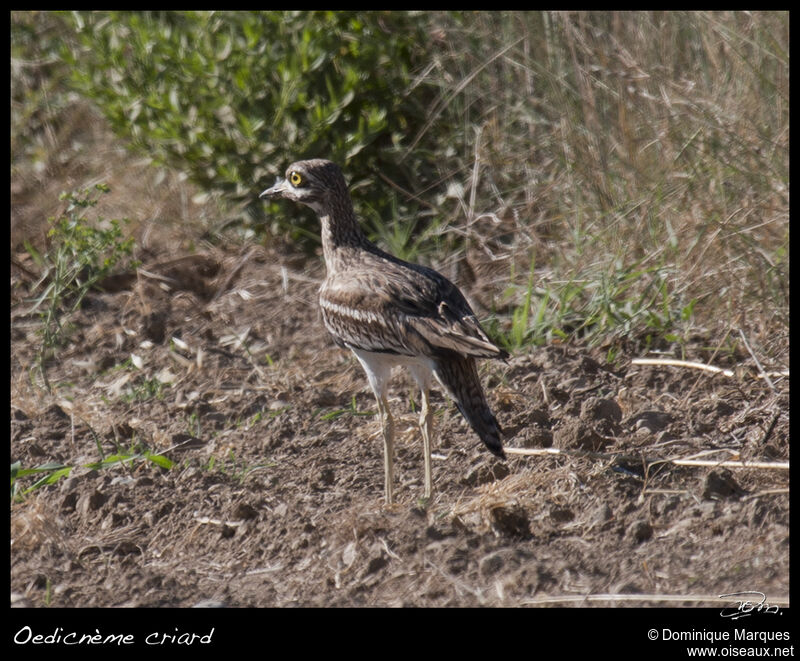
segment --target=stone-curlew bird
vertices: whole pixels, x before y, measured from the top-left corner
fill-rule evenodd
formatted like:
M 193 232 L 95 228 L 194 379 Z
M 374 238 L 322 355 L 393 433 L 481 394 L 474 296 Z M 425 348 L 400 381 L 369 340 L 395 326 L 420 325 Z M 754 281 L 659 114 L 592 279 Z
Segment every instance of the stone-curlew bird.
M 433 375 L 493 455 L 505 458 L 499 425 L 488 404 L 477 374 L 476 358 L 506 358 L 509 354 L 490 341 L 465 298 L 455 285 L 433 269 L 403 261 L 385 252 L 368 240 L 359 226 L 342 171 L 335 163 L 320 159 L 295 162 L 287 169 L 285 178 L 261 193 L 260 198 L 284 198 L 310 206 L 319 217 L 327 275 L 320 289 L 319 297 L 324 323 L 337 345 L 351 349 L 364 369 L 378 404 L 384 443 L 385 497 L 387 505 L 393 503 L 394 424 L 387 400 L 387 390 L 392 366 L 402 365 L 408 368 L 423 394 L 419 422 L 424 446 L 425 498 L 432 493 L 431 462 L 432 413 L 429 403 L 429 391 Z

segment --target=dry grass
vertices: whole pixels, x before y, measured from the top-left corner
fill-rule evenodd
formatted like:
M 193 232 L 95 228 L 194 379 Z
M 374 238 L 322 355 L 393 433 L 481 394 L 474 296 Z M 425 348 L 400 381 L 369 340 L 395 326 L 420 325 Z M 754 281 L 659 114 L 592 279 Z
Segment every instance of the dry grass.
M 484 263 L 506 265 L 495 269 L 494 291 L 512 281 L 517 287 L 517 304 L 526 290 L 527 268 L 535 255 L 537 299 L 549 295 L 546 315 L 562 327 L 590 319 L 596 307 L 609 306 L 617 316 L 656 311 L 636 329 L 668 327 L 684 313 L 691 321 L 683 330 L 742 326 L 755 335 L 763 350 L 774 353 L 769 334 L 788 325 L 788 14 L 770 12 L 601 12 L 591 13 L 480 14 L 456 23 L 442 17 L 444 39 L 440 54 L 427 73 L 427 83 L 441 87 L 442 102 L 463 118 L 462 143 L 471 147 L 446 162 L 452 169 L 441 176 L 463 181 L 462 194 L 448 225 L 464 225 Z M 599 328 L 613 332 L 613 322 Z

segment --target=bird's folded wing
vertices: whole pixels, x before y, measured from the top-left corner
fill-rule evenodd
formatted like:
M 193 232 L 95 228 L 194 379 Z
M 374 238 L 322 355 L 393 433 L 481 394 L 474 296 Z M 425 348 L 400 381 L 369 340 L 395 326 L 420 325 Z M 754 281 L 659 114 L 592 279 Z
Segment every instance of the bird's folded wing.
M 376 280 L 374 272 L 363 278 L 351 273 L 347 279 L 334 282 L 322 290 L 320 296 L 329 329 L 335 321 L 334 314 L 349 319 L 374 326 L 387 350 L 399 353 L 418 354 L 434 356 L 443 352 L 454 352 L 465 356 L 484 357 L 506 357 L 507 353 L 493 344 L 484 333 L 466 301 L 454 285 L 442 278 L 442 282 L 421 280 L 413 283 L 408 283 L 387 277 Z M 370 340 L 364 349 L 379 350 Z M 361 333 L 350 332 L 352 339 Z
M 474 316 L 466 316 L 453 321 L 442 317 L 416 317 L 407 317 L 408 325 L 433 348 L 440 350 L 453 351 L 464 356 L 485 357 L 501 357 L 505 352 L 491 342 L 482 330 Z

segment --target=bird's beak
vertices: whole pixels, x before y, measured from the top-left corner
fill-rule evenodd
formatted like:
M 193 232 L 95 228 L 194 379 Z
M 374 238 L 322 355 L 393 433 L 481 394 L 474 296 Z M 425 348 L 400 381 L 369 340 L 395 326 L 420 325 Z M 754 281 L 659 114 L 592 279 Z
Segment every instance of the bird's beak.
M 260 199 L 266 198 L 279 197 L 283 196 L 287 189 L 287 181 L 282 179 L 278 179 L 275 184 L 271 187 L 263 191 L 259 196 Z

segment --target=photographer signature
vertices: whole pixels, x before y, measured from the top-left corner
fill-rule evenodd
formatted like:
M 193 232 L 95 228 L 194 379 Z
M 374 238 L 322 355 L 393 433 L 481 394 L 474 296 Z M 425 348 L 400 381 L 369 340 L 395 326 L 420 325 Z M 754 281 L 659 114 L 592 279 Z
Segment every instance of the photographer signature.
M 720 616 L 734 620 L 752 615 L 754 612 L 768 614 L 779 614 L 779 607 L 776 605 L 771 605 L 767 602 L 765 593 L 758 591 L 741 591 L 719 595 L 720 598 L 733 597 L 756 596 L 759 600 L 755 603 L 747 599 L 738 599 L 738 604 L 736 608 L 728 608 L 722 609 Z

